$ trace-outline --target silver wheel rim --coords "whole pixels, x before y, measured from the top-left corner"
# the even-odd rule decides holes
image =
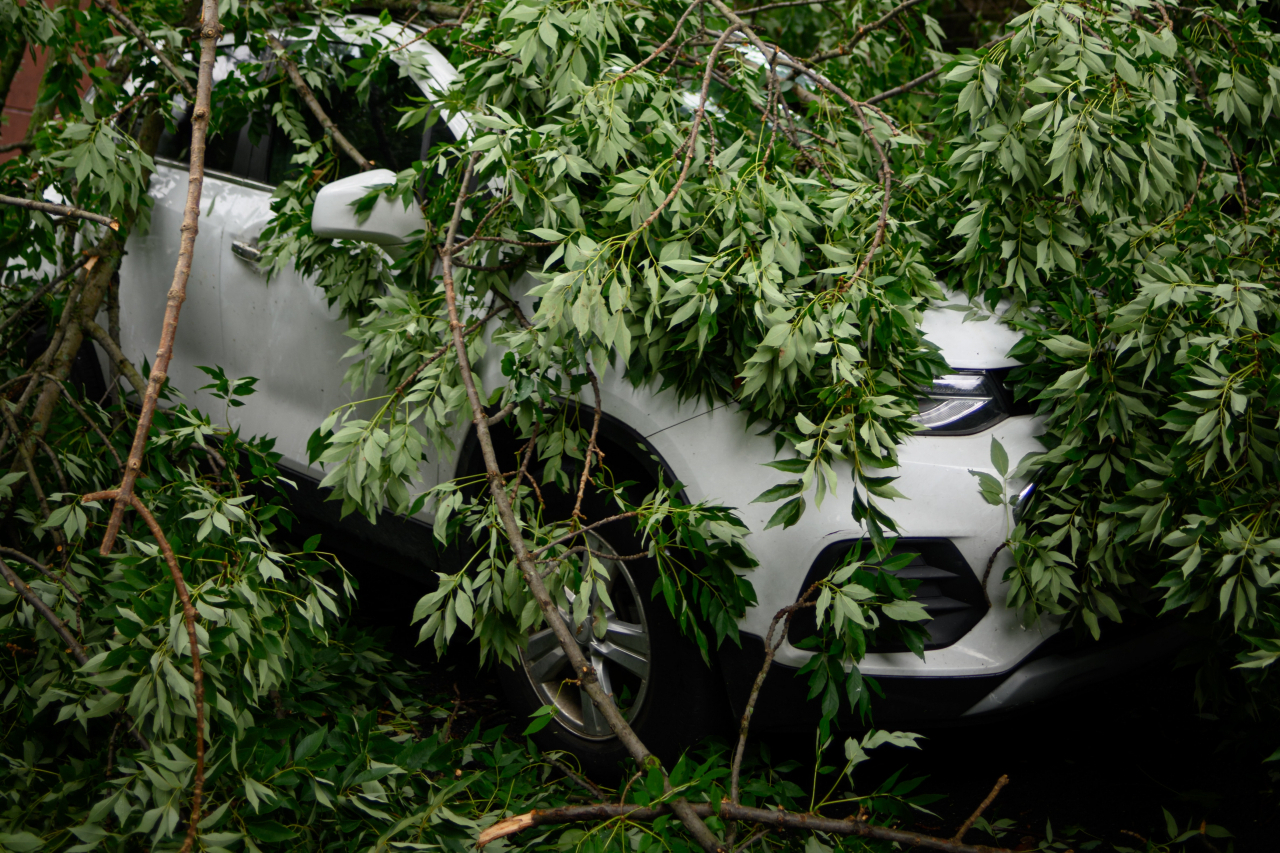
[[[650,679],[650,634],[639,591],[624,562],[608,558],[617,552],[592,532],[586,536],[588,545],[608,572],[608,593],[620,613],[606,607],[604,611],[605,630],[603,639],[595,637],[590,616],[582,625],[574,626],[571,615],[561,610],[561,618],[578,639],[580,649],[595,670],[599,685],[610,695],[625,682],[629,686],[639,682],[623,715],[630,720],[644,704]],[[590,740],[605,740],[615,737],[609,725],[584,690],[569,680],[573,675],[566,656],[551,628],[545,627],[529,634],[527,648],[520,653],[523,668],[541,703],[557,707],[557,721],[578,736]],[[572,602],[573,594],[566,589],[566,594]]]

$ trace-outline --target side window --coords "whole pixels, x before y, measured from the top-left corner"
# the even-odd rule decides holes
[[[218,115],[217,127],[206,139],[205,165],[207,169],[241,175],[246,178],[250,176],[236,170],[236,157],[241,138],[244,134],[242,116],[233,115]],[[179,95],[175,99],[174,130],[166,129],[159,140],[156,152],[157,156],[185,163],[189,162],[192,127],[191,122],[194,106]],[[253,58],[247,47],[238,47],[234,51],[224,50],[217,56],[213,73],[216,94],[216,85],[230,75],[236,66]]]
[[[353,90],[315,94],[326,114],[358,150],[377,167],[400,171],[410,166],[414,161],[424,159],[432,144],[446,138],[452,141],[453,137],[443,122],[423,133],[420,128],[397,129],[402,110],[421,100],[423,91],[412,78],[400,75],[398,65],[385,62],[367,86],[364,104]],[[290,162],[296,148],[279,127],[272,127],[272,137],[266,157],[267,173],[260,179],[275,185],[287,177],[295,167]],[[360,58],[363,49],[353,45],[331,44],[330,48],[340,62]],[[301,109],[310,136],[315,139],[323,135],[322,126],[303,105]],[[340,155],[337,165],[338,172],[333,178],[345,177],[358,171],[350,159]]]
[[[397,130],[401,110],[422,99],[422,90],[412,78],[400,75],[398,66],[389,63],[375,73],[363,104],[354,91],[314,93],[324,110],[360,152],[378,167],[399,171],[426,157],[433,144],[456,141],[454,135],[442,119],[424,132],[418,127]],[[291,163],[296,147],[266,110],[247,115],[223,112],[206,143],[206,168],[275,186],[292,175],[299,167]],[[175,98],[174,131],[166,130],[159,141],[157,156],[185,163],[189,162],[193,105]],[[243,46],[219,55],[214,71],[215,84],[227,78],[238,64],[260,60]],[[360,58],[362,50],[357,46],[333,43],[329,46],[340,62]],[[323,137],[323,128],[305,106],[300,108],[312,139]],[[338,157],[336,179],[355,173],[356,168],[347,157]]]

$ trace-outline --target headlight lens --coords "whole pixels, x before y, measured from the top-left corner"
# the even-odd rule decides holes
[[[1007,393],[994,376],[983,372],[950,374],[935,378],[919,402],[919,412],[910,419],[933,434],[971,434],[988,428],[1008,417],[1009,411],[1006,402]]]

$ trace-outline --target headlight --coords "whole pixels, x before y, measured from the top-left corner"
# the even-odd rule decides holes
[[[983,372],[946,374],[936,378],[919,401],[919,412],[910,419],[931,433],[954,435],[971,434],[989,428],[1009,416],[1009,393],[994,374]]]

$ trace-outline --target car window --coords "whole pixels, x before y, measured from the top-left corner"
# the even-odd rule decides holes
[[[247,174],[236,171],[236,156],[241,134],[241,126],[245,124],[243,115],[218,115],[214,127],[206,139],[205,165],[207,169],[251,177]],[[185,163],[189,162],[192,127],[191,122],[194,106],[179,94],[174,99],[173,128],[166,127],[157,145],[156,156]],[[217,84],[227,78],[238,64],[254,59],[247,47],[242,46],[234,49],[223,49],[216,58],[213,73],[215,99],[217,92]]]
[[[354,91],[314,93],[324,110],[357,149],[377,166],[398,171],[425,157],[435,143],[456,141],[453,133],[442,120],[424,132],[420,125],[404,130],[396,128],[403,109],[421,104],[422,90],[412,78],[400,75],[398,65],[381,68],[368,86],[368,95],[363,105]],[[301,168],[291,162],[297,148],[265,109],[246,116],[224,112],[206,142],[206,168],[275,186]],[[189,163],[192,107],[179,97],[175,99],[174,129],[164,131],[156,151],[159,157]],[[257,59],[243,46],[220,54],[214,68],[215,97],[218,83],[226,79],[237,65]],[[347,62],[361,57],[362,47],[332,42],[330,46],[340,61]],[[299,105],[312,139],[323,135],[323,130],[309,110]],[[340,156],[333,179],[353,174],[357,169],[349,159]]]

